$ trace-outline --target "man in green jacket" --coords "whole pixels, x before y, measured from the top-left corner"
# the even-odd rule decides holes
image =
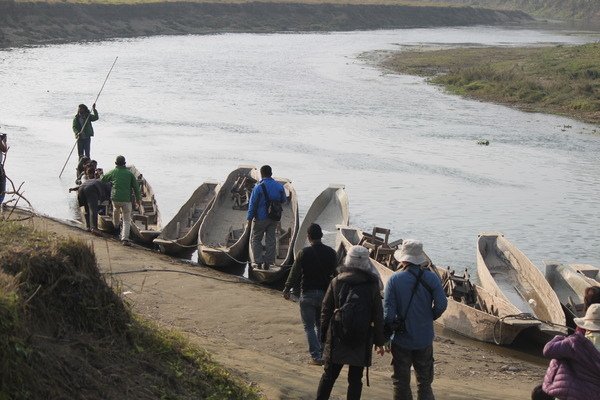
[[[139,185],[135,176],[126,166],[126,161],[124,156],[120,155],[116,159],[116,168],[104,175],[101,179],[104,182],[112,182],[111,198],[113,206],[113,223],[116,229],[119,224],[122,213],[122,229],[120,234],[120,238],[124,246],[130,246],[129,237],[132,211],[131,194],[134,190],[137,206],[141,207],[141,194]]]
[[[91,137],[94,136],[94,131],[92,125],[92,121],[96,121],[100,118],[96,109],[96,105],[95,102],[92,106],[93,114],[91,114],[89,108],[84,104],[80,104],[78,107],[78,112],[73,120],[72,127],[74,133],[77,140],[78,154],[80,160],[84,155],[89,158],[90,157]]]

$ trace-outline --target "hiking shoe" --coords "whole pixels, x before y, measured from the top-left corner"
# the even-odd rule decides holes
[[[126,239],[123,239],[121,242],[123,246],[127,246],[128,247],[132,245],[130,241]]]

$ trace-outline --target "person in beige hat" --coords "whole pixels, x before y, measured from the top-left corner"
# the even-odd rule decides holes
[[[433,340],[434,336],[433,321],[443,314],[447,306],[447,299],[440,280],[434,272],[422,267],[430,261],[423,251],[423,244],[419,241],[408,239],[403,241],[401,249],[395,252],[394,256],[401,265],[402,269],[394,273],[385,287],[384,306],[385,322],[392,334],[392,342],[391,346],[393,371],[394,400],[408,400],[413,398],[410,386],[411,374],[411,367],[414,367],[417,383],[419,400],[433,400],[434,396],[431,385],[433,380]]]
[[[321,326],[321,340],[324,345],[323,352],[325,367],[318,386],[316,400],[327,400],[344,365],[348,365],[348,378],[347,399],[360,400],[362,392],[362,380],[364,369],[371,365],[373,344],[381,355],[384,351],[383,313],[379,287],[380,276],[371,268],[368,248],[356,245],[349,250],[343,265],[339,269],[339,274],[331,281],[322,303]]]
[[[591,304],[588,308],[584,317],[582,318],[574,318],[574,321],[577,326],[585,330],[585,337],[591,341],[600,352],[600,304]]]

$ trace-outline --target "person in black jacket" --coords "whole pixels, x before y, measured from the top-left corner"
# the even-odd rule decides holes
[[[334,384],[344,365],[349,365],[347,400],[360,400],[362,391],[362,379],[364,368],[371,365],[373,343],[379,354],[383,355],[385,339],[384,332],[383,307],[380,292],[380,276],[371,266],[369,258],[369,252],[364,246],[353,246],[348,252],[343,266],[339,267],[339,274],[331,282],[328,288],[322,305],[321,326],[321,339],[324,344],[324,354],[325,368],[320,381],[317,393],[317,400],[325,400],[329,399]],[[363,305],[362,309],[364,313],[371,313],[358,318],[367,322],[367,335],[363,341],[350,344],[342,338],[343,332],[338,328],[334,328],[345,302],[349,302],[347,294],[358,296],[359,292],[363,297],[356,297],[355,302]]]
[[[321,332],[320,327],[321,305],[328,285],[334,275],[337,264],[337,255],[335,251],[321,242],[322,234],[321,227],[317,224],[311,224],[306,232],[311,245],[300,251],[293,265],[283,292],[284,298],[289,299],[291,289],[300,287],[301,291],[300,300],[300,311],[309,347],[309,352],[312,358],[311,363],[317,365],[322,365],[322,350],[319,340]]]
[[[85,213],[86,229],[96,235],[101,235],[97,227],[99,203],[110,200],[111,189],[111,185],[93,177],[95,171],[90,168],[88,172],[90,179],[83,182],[80,186],[69,189],[69,192],[77,190],[77,196],[79,207],[84,207]]]

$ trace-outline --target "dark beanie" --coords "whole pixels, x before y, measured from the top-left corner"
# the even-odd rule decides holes
[[[307,231],[307,233],[310,239],[317,240],[322,238],[323,234],[321,228],[318,224],[312,223],[309,227]]]

